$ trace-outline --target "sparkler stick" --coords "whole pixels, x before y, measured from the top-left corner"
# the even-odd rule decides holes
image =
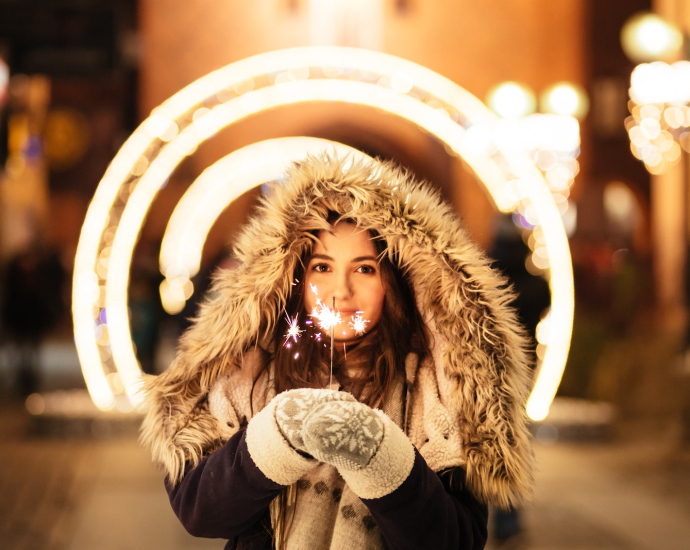
[[[330,375],[329,382],[329,386],[332,385],[334,358],[334,337],[335,327],[345,323],[341,317],[341,313],[336,311],[335,304],[335,296],[332,300],[332,309],[325,305],[318,297],[318,288],[310,282],[310,290],[316,297],[316,304],[312,309],[310,316],[315,319],[325,335],[330,330],[331,346]],[[355,315],[351,316],[351,320],[348,324],[355,332],[355,336],[361,336],[365,334],[370,321],[363,317],[363,311],[357,310]],[[314,337],[320,342],[321,337],[319,333]],[[292,333],[288,332],[287,338],[292,337],[296,340]],[[343,351],[346,355],[346,348],[344,343]],[[311,320],[306,322],[311,325]],[[342,334],[347,334],[344,330]]]

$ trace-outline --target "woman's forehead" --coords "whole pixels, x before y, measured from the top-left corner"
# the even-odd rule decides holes
[[[331,231],[322,230],[318,233],[316,241],[311,255],[328,255],[334,257],[348,256],[353,258],[367,255],[376,256],[376,248],[369,231],[350,223],[340,222],[334,226]]]

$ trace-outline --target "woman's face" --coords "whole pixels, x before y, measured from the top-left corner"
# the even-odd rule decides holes
[[[335,297],[335,312],[340,314],[342,321],[334,327],[334,339],[341,344],[361,338],[362,333],[357,330],[354,321],[359,315],[366,322],[365,333],[378,324],[382,311],[385,293],[381,278],[376,249],[368,231],[362,230],[350,223],[341,222],[336,224],[331,232],[320,230],[313,252],[306,270],[304,303],[306,311],[310,313],[321,304],[331,308]],[[330,338],[330,330],[321,329]],[[317,319],[311,319],[318,325]]]

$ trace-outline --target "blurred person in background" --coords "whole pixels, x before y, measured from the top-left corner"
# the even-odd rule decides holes
[[[160,327],[164,314],[159,293],[159,287],[163,278],[158,267],[158,258],[157,251],[160,247],[160,240],[150,240],[143,237],[138,244],[133,255],[128,302],[132,340],[135,347],[136,355],[143,372],[150,374],[155,373],[155,357],[160,337]]]
[[[521,322],[531,339],[531,349],[534,350],[536,343],[536,328],[551,302],[549,284],[543,277],[531,274],[526,267],[526,261],[531,252],[529,248],[524,242],[519,229],[514,223],[510,214],[501,214],[496,220],[496,230],[494,240],[489,255],[495,261],[491,264],[508,278],[514,289],[516,297],[512,304]],[[531,366],[536,367],[536,357],[532,356],[534,361]]]
[[[15,357],[16,377],[16,390],[22,397],[39,390],[39,349],[42,341],[49,331],[54,328],[64,312],[63,289],[66,275],[58,254],[45,250],[42,246],[35,245],[28,250],[17,254],[7,263],[2,288],[2,304],[0,311],[4,335],[12,345]]]

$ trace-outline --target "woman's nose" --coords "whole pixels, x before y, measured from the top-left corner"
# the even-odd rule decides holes
[[[342,300],[349,299],[352,295],[352,289],[350,277],[346,274],[339,274],[336,278],[336,283],[334,287],[333,293],[333,297],[337,300]]]

